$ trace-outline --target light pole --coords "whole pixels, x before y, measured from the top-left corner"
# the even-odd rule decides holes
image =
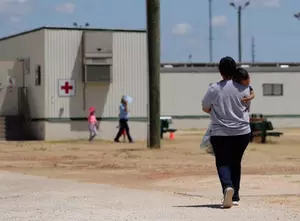
[[[211,64],[213,61],[213,38],[212,34],[213,36],[212,29],[212,0],[208,0],[209,4],[209,57]]]
[[[294,17],[299,20],[300,20],[300,12],[299,12],[295,14],[294,13]]]
[[[238,6],[233,2],[230,3],[230,6],[234,7],[237,11],[238,17],[238,52],[239,62],[242,62],[242,43],[241,26],[241,16],[242,10],[243,10],[248,6],[250,5],[250,1],[248,1],[243,5],[238,5]]]
[[[79,25],[78,23],[74,22],[73,21],[73,26],[77,28],[89,27],[91,25],[87,22],[83,25]]]

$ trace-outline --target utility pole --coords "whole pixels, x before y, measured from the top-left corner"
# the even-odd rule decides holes
[[[161,148],[160,127],[160,0],[146,0],[147,14],[147,34],[148,56],[148,60],[149,88],[148,92],[149,96],[149,119],[150,131],[149,137],[148,148]]]
[[[240,5],[238,6],[233,2],[230,3],[230,6],[234,7],[237,11],[238,19],[238,54],[239,62],[242,62],[242,32],[241,34],[242,30],[241,17],[242,12],[246,7],[250,5],[250,1],[248,1],[242,6]]]
[[[212,22],[212,0],[208,0],[209,2],[209,59],[212,64],[213,61],[213,37]]]
[[[251,49],[252,53],[252,63],[255,63],[255,39],[253,35],[252,37],[251,43],[251,47],[252,51]]]
[[[238,6],[238,54],[239,62],[242,62],[242,41],[241,26],[241,15],[242,7],[240,6]]]

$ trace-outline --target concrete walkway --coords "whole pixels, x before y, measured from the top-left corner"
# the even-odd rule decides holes
[[[268,221],[281,220],[283,221],[294,220],[300,221],[300,211],[280,204],[268,204],[253,197],[246,197],[240,206],[227,210],[218,209],[221,201],[219,197],[208,196],[196,197],[178,194],[171,195],[166,193],[132,190],[97,184],[75,183],[77,182],[50,179],[39,177],[21,175],[4,172],[0,172],[0,221],[86,221],[125,221],[129,220],[146,221],[154,221],[158,220],[167,221],[183,221],[187,220],[194,221],[198,220],[209,221],[230,221],[251,220],[256,221],[261,220]]]

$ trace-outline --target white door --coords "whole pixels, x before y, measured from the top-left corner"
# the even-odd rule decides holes
[[[0,116],[9,116],[18,115],[18,87],[22,86],[23,73],[22,62],[14,61],[0,61],[0,84],[1,82],[0,89]]]

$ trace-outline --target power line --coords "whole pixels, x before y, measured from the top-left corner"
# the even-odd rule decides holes
[[[208,0],[209,2],[209,58],[210,62],[213,62],[213,37],[212,22],[212,0]]]

